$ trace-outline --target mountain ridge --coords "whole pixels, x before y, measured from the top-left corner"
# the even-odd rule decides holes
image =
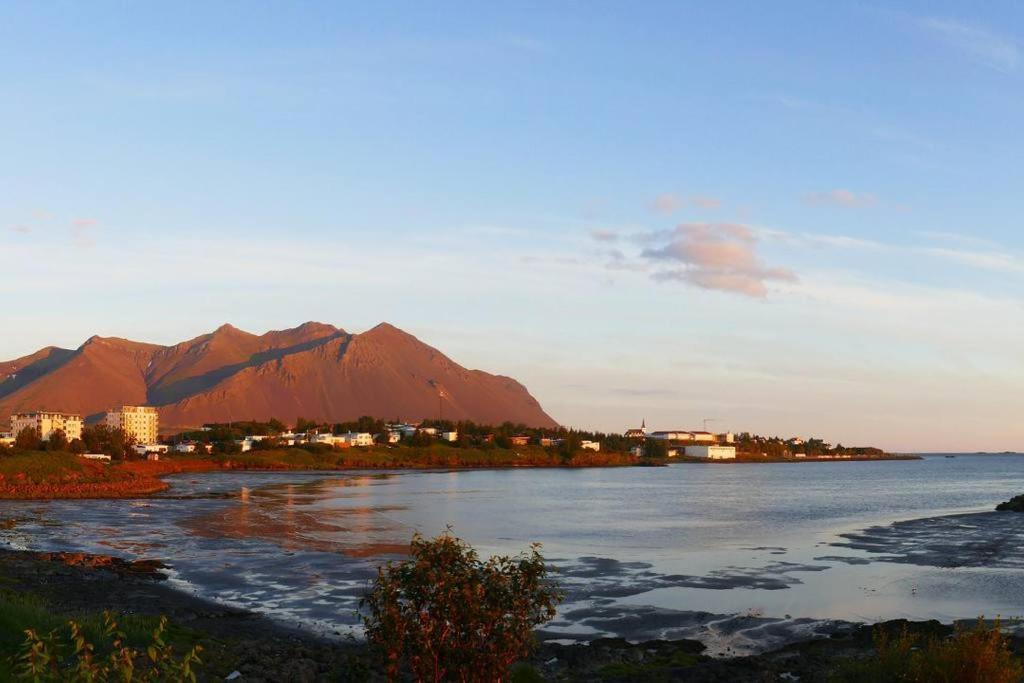
[[[24,410],[60,410],[79,413],[93,419],[112,406],[123,404],[156,405],[160,410],[162,428],[174,429],[198,426],[206,422],[277,418],[289,422],[301,417],[322,421],[344,421],[364,415],[411,420],[440,417],[490,423],[509,421],[534,426],[557,426],[523,384],[510,377],[464,367],[412,335],[386,322],[356,335],[326,323],[310,321],[296,327],[257,335],[226,324],[207,334],[166,346],[113,337],[92,336],[75,350],[46,347],[24,357],[0,363],[0,418]]]

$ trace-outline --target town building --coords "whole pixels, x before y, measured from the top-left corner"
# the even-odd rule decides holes
[[[439,434],[439,438],[444,441],[450,442],[454,442],[458,440],[458,431],[444,431]]]
[[[336,436],[334,443],[343,445],[365,447],[374,445],[373,435],[369,433],[355,432],[348,432],[344,434]]]
[[[692,441],[700,443],[715,443],[718,439],[715,434],[705,431],[693,431],[691,433]]]
[[[667,431],[655,431],[648,436],[653,439],[668,441],[673,442],[693,441],[693,433],[685,430],[671,430]]]
[[[158,414],[156,408],[148,406],[132,406],[126,405],[119,408],[113,408],[106,413],[104,421],[106,425],[112,429],[121,429],[126,437],[133,438],[138,444],[155,444],[158,440]]]
[[[581,449],[596,451],[600,451],[601,444],[598,441],[583,440],[580,445]]]
[[[132,446],[132,450],[139,455],[145,455],[167,453],[170,447],[162,444],[148,443],[143,444],[137,444]]]
[[[692,445],[685,447],[685,455],[691,457],[697,457],[715,460],[722,459],[736,459],[736,449],[734,446],[712,445]]]
[[[0,435],[0,446],[9,446],[13,445],[16,439],[15,435],[10,432],[2,432]]]
[[[80,415],[56,412],[38,411],[39,412],[19,413],[11,416],[11,431],[15,437],[26,429],[35,429],[42,440],[48,440],[56,430],[62,431],[69,441],[82,438],[83,419]]]
[[[640,428],[636,428],[628,429],[624,434],[625,438],[640,439],[646,438],[646,429],[645,418],[642,423]]]
[[[529,436],[523,435],[515,435],[508,438],[512,446],[524,446],[528,445],[529,441]]]

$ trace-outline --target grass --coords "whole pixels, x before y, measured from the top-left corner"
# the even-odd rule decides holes
[[[77,479],[99,477],[102,470],[95,468],[89,468],[83,460],[69,453],[53,452],[20,451],[8,456],[0,457],[0,479],[5,480],[25,481],[36,484]]]

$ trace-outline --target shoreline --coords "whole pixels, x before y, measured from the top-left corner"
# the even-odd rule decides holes
[[[160,560],[129,561],[105,555],[17,550],[0,547],[0,576],[4,577],[3,590],[34,597],[61,618],[78,618],[108,609],[140,618],[167,616],[179,641],[204,645],[203,664],[199,670],[199,680],[222,680],[238,671],[241,680],[274,681],[384,680],[383,672],[363,640],[324,637],[308,630],[292,627],[254,612],[227,606],[188,593],[167,582]],[[791,676],[803,681],[825,681],[836,665],[853,657],[866,657],[873,652],[872,632],[878,624],[897,630],[905,626],[913,632],[946,636],[954,627],[934,621],[893,620],[874,624],[839,622],[829,636],[798,640],[759,654],[739,656],[710,656],[702,642],[693,639],[633,641],[602,637],[570,644],[543,640],[527,663],[546,680],[622,680],[748,681],[781,680]],[[1015,636],[1010,639],[1015,652],[1024,651],[1024,640]]]
[[[847,458],[772,458],[756,456],[741,456],[733,460],[713,460],[684,456],[647,461],[621,453],[581,454],[568,461],[561,459],[540,460],[533,454],[521,455],[517,453],[487,460],[459,459],[458,454],[408,453],[392,454],[382,452],[330,454],[337,458],[352,457],[352,461],[322,461],[302,462],[308,455],[269,450],[249,456],[225,456],[221,459],[167,456],[158,461],[127,461],[111,464],[103,464],[60,453],[28,452],[15,457],[26,459],[61,456],[66,470],[57,469],[39,480],[30,480],[19,472],[0,474],[0,500],[126,499],[143,498],[167,491],[170,487],[163,477],[178,474],[202,474],[212,472],[332,472],[355,471],[365,472],[495,470],[518,469],[565,469],[663,467],[673,464],[712,465],[795,464],[813,462],[838,463],[849,462],[921,460],[921,455],[854,456]],[[380,458],[372,462],[366,458]]]

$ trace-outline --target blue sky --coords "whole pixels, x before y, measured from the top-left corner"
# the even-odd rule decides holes
[[[1024,144],[1024,9],[1017,3],[723,3],[259,3],[10,2],[0,6],[0,151],[0,293],[5,301],[0,357],[12,359],[49,343],[75,347],[94,332],[170,344],[227,322],[258,333],[316,318],[358,332],[386,319],[442,349],[461,364],[516,376],[564,423],[619,430],[646,417],[649,426],[694,427],[711,417],[719,427],[909,448],[1024,448],[1020,392],[1024,384],[1024,234],[1021,230]]]

